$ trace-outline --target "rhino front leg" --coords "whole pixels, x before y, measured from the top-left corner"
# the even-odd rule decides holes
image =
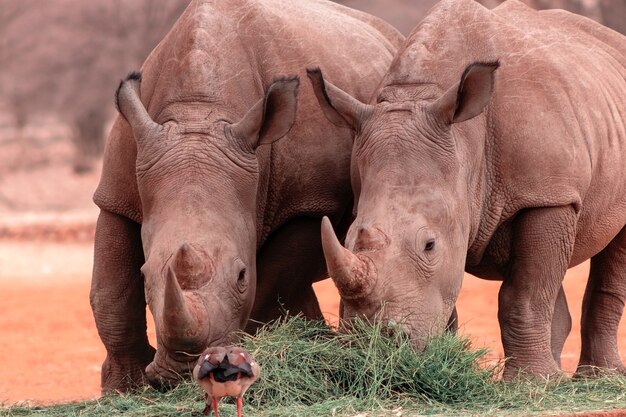
[[[322,314],[315,294],[312,287],[312,283],[325,275],[326,267],[321,245],[320,230],[320,220],[311,218],[298,218],[290,221],[272,234],[259,252],[257,258],[257,287],[255,301],[250,321],[246,330],[253,333],[259,325],[256,321],[263,323],[273,320],[282,316],[287,309],[293,315],[301,313],[308,318],[322,318]]]
[[[561,354],[566,340],[571,330],[572,325],[572,321],[564,291],[562,285],[559,290],[555,304],[552,321],[551,334],[551,346],[553,357],[559,368],[561,367]]]
[[[500,290],[498,318],[500,323],[503,346],[507,359],[503,376],[505,380],[510,380],[518,376],[520,372],[543,377],[558,373],[559,368],[553,356],[551,338],[551,326],[558,293],[573,251],[576,227],[576,214],[573,207],[562,207],[529,209],[519,213],[514,227],[512,249],[507,273]]]
[[[456,306],[455,306],[450,317],[446,326],[446,331],[452,334],[456,334],[458,330],[458,315],[457,311]]]
[[[90,296],[91,304],[98,332],[107,352],[106,358],[102,366],[101,377],[102,392],[118,390],[127,391],[143,383],[145,367],[151,362],[155,351],[149,344],[146,331],[146,307],[143,281],[139,270],[144,261],[139,225],[121,216],[101,210],[96,229],[93,273]]]
[[[623,313],[626,296],[626,227],[611,242],[605,249],[592,258],[590,274],[583,301],[581,328],[582,349],[578,367],[577,374],[592,375],[596,373],[599,368],[616,370],[626,375],[626,370],[619,356],[617,334],[620,320]]]

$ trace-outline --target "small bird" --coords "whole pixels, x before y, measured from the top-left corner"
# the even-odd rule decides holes
[[[202,414],[209,415],[212,407],[215,411],[215,417],[219,417],[218,408],[218,403],[221,398],[227,396],[237,397],[237,416],[242,417],[243,396],[246,391],[257,379],[260,375],[260,366],[254,360],[249,353],[240,347],[209,347],[201,354],[193,371],[193,376],[204,391],[206,406]]]

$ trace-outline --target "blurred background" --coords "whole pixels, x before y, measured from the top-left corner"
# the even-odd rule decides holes
[[[104,350],[97,336],[88,300],[91,271],[93,234],[98,211],[90,199],[98,181],[106,134],[116,114],[112,96],[120,78],[131,70],[139,68],[146,57],[168,31],[187,5],[189,0],[0,0],[0,403],[11,404],[20,401],[45,403],[96,397],[99,392],[99,376]],[[501,354],[496,317],[497,285],[469,277],[464,286],[459,308],[465,331],[472,334],[477,344],[492,347],[495,357]],[[407,35],[436,1],[430,0],[344,0],[339,2],[381,17]],[[587,16],[626,34],[626,0],[524,0],[534,8],[563,8]],[[572,309],[576,315],[584,285],[587,265],[582,265],[565,281]],[[329,280],[317,285],[327,317],[336,318],[338,296]],[[488,8],[500,4],[500,0],[481,0]],[[572,353],[567,366],[574,367],[578,353]],[[577,340],[574,335],[570,348],[575,352]]]

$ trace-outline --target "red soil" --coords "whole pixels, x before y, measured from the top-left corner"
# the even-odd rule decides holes
[[[100,365],[104,357],[104,349],[97,335],[88,300],[92,250],[89,244],[65,244],[18,242],[6,240],[0,242],[0,310],[0,401],[4,400],[8,404],[28,400],[37,403],[49,403],[98,397],[99,393],[99,379]],[[476,346],[488,346],[494,359],[502,355],[496,316],[498,283],[484,281],[468,276],[465,281],[458,305],[462,333],[470,335]],[[563,353],[563,367],[570,373],[575,369],[580,347],[579,327],[580,307],[588,266],[584,265],[570,271],[564,283],[574,322],[574,328]],[[331,321],[336,319],[339,299],[331,281],[327,280],[315,285],[321,300],[323,311]],[[626,359],[626,326],[622,325],[620,331],[623,359]]]

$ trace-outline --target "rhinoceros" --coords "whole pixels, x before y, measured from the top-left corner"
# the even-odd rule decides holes
[[[328,215],[338,227],[348,228],[352,204],[349,164],[353,135],[350,130],[336,127],[326,120],[308,83],[299,90],[298,72],[320,60],[325,70],[354,96],[369,101],[403,39],[395,29],[378,18],[323,0],[296,2],[285,0],[194,0],[145,62],[140,73],[134,73],[121,83],[116,96],[120,113],[107,140],[102,177],[93,199],[101,209],[97,225],[91,303],[98,331],[107,352],[100,377],[103,390],[125,390],[145,381],[161,386],[190,371],[196,356],[208,346],[227,344],[252,319],[265,323],[286,311],[322,317],[311,283],[326,274],[319,233],[319,219]],[[146,334],[146,303],[156,321],[157,350],[150,346]]]
[[[512,0],[491,11],[471,0],[448,0],[438,3],[408,37],[381,83],[375,104],[365,104],[324,79],[320,71],[310,73],[319,103],[330,121],[357,131],[352,157],[352,179],[357,215],[347,234],[345,248],[340,245],[329,221],[322,222],[322,241],[329,271],[341,292],[344,318],[362,315],[405,323],[403,329],[419,350],[430,336],[442,331],[459,294],[465,270],[480,277],[503,281],[498,298],[498,315],[505,354],[508,358],[503,377],[508,380],[522,373],[541,377],[559,372],[551,334],[555,302],[560,324],[569,319],[561,285],[566,269],[591,258],[591,271],[583,303],[582,349],[577,372],[585,373],[594,367],[626,370],[620,360],[616,338],[626,293],[626,37],[588,19],[563,11],[536,11]],[[561,344],[569,328],[560,337]]]

